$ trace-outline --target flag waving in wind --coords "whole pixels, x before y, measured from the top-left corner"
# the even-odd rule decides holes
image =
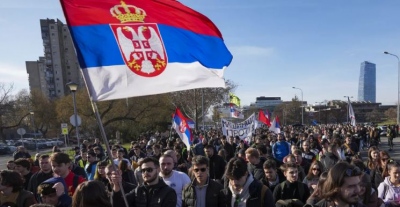
[[[244,117],[243,113],[234,106],[234,104],[230,104],[230,110],[232,119],[233,118],[238,118],[243,119]]]
[[[240,98],[234,94],[233,93],[229,93],[229,100],[231,104],[234,104],[238,107],[240,107]]]
[[[270,127],[271,125],[271,121],[270,123],[269,117],[267,117],[263,110],[260,109],[259,111],[259,115],[258,120],[263,123],[267,126]]]
[[[172,126],[176,131],[183,142],[186,146],[188,151],[189,150],[192,143],[192,135],[191,130],[188,123],[189,121],[181,112],[178,108],[177,108],[173,116],[173,119]]]
[[[193,10],[174,0],[71,0],[60,0],[75,47],[80,65],[91,97],[93,101],[109,100],[164,93],[197,88],[220,87],[225,87],[225,82],[223,78],[224,71],[233,58],[225,45],[221,34],[217,27],[205,16]]]
[[[278,116],[276,116],[272,122],[270,127],[269,128],[270,131],[277,133],[277,134],[281,132],[280,129],[280,125]]]
[[[350,122],[352,126],[356,126],[356,120],[354,111],[350,101],[350,99],[348,96],[348,113],[349,111],[348,115],[350,120]]]

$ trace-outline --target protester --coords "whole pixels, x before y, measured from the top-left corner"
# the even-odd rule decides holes
[[[122,175],[121,171],[118,170],[118,166],[116,166],[112,163],[107,165],[104,170],[105,170],[106,177],[108,181],[107,190],[108,192],[112,192],[113,184],[111,176],[112,176],[113,172],[117,173],[121,176]],[[137,185],[127,182],[122,182],[123,189],[125,193],[130,192],[136,188],[137,186]]]
[[[77,188],[72,198],[72,207],[112,207],[111,203],[105,189],[106,189],[103,183],[99,181],[87,181],[82,183],[77,187]]]
[[[20,158],[14,161],[15,165],[15,171],[20,173],[23,178],[23,182],[24,182],[23,186],[25,190],[28,190],[28,187],[30,179],[33,174],[31,171],[31,166],[32,166],[30,161],[26,158]]]
[[[253,178],[252,174],[248,172],[247,167],[245,160],[238,158],[232,158],[228,163],[226,167],[225,173],[225,177],[229,180],[228,187],[223,190],[227,200],[228,206],[253,207],[258,206],[271,207],[275,206],[271,191],[264,185],[259,181]]]
[[[15,165],[14,160],[9,160],[7,163],[7,169],[10,170],[14,170],[15,169]]]
[[[276,162],[272,159],[268,159],[263,163],[263,167],[265,176],[262,182],[265,185],[273,192],[276,186],[280,184],[282,182],[286,180],[282,172],[277,167],[277,166]]]
[[[29,154],[24,146],[19,146],[17,147],[17,151],[15,151],[13,155],[14,161],[20,158],[31,158],[31,155]]]
[[[163,154],[160,158],[159,162],[160,160],[161,169],[160,176],[166,184],[175,190],[177,197],[177,207],[181,207],[182,205],[182,192],[185,186],[189,184],[190,183],[190,179],[187,174],[177,171],[173,170],[174,166],[173,158],[169,155],[167,155]]]
[[[41,203],[45,204],[49,204],[54,206],[57,207],[70,207],[72,202],[72,201],[71,197],[67,195],[68,190],[66,185],[64,179],[60,177],[55,177],[46,180],[39,185],[37,189],[37,194],[39,195]]]
[[[2,170],[0,173],[0,205],[5,206],[28,207],[36,203],[35,198],[32,192],[23,189],[23,178],[19,172],[8,170]]]
[[[322,163],[318,161],[315,161],[311,163],[311,166],[306,176],[303,180],[303,183],[307,185],[310,191],[312,194],[316,187],[321,174],[323,169],[323,167]]]
[[[101,161],[97,163],[96,170],[94,177],[94,180],[100,181],[101,182],[106,186],[110,185],[109,184],[108,179],[106,177],[105,169],[108,164],[108,162],[106,161]]]
[[[59,153],[54,153],[50,156],[50,160],[53,172],[54,172],[55,177],[59,177],[63,178],[66,184],[68,191],[68,196],[72,196],[75,191],[76,187],[81,183],[85,181],[83,177],[76,175],[70,170],[71,160],[68,155],[68,154],[57,152]]]
[[[378,198],[378,192],[373,187],[372,189],[372,185],[369,174],[363,173],[362,174],[360,177],[360,191],[359,196],[360,202],[367,206],[368,207],[376,207],[381,206],[382,202],[383,203],[382,199]]]
[[[361,171],[356,167],[345,162],[339,162],[330,169],[328,173],[327,179],[324,184],[323,189],[321,194],[323,199],[314,206],[320,207],[337,206],[355,206],[359,207],[364,206],[359,200],[360,187],[359,187]]]
[[[386,206],[400,206],[400,175],[399,177],[400,171],[400,163],[399,163],[395,161],[391,161],[387,164],[389,176],[384,178],[384,181],[379,184],[378,189],[378,197],[383,200]]]
[[[261,159],[258,151],[254,148],[248,148],[245,152],[246,159],[248,163],[248,168],[249,172],[253,175],[254,179],[256,179],[260,181],[264,179],[265,173],[264,175],[263,164],[265,160],[266,159]]]
[[[310,192],[308,186],[297,179],[299,178],[298,171],[298,166],[296,163],[288,161],[288,162],[282,165],[281,168],[287,180],[275,187],[273,194],[273,198],[275,201],[277,206],[303,206],[306,202],[309,196],[310,196]]]
[[[218,182],[221,182],[222,177],[224,173],[226,163],[224,159],[216,153],[214,147],[211,145],[207,145],[204,149],[206,155],[209,160],[209,174],[210,178]]]
[[[87,158],[88,162],[86,164],[85,169],[84,167],[87,176],[86,176],[88,180],[93,180],[96,172],[96,167],[98,162],[97,159],[96,155],[94,151],[89,151],[87,154]]]
[[[208,175],[209,165],[209,161],[207,157],[199,155],[192,157],[192,169],[194,177],[191,183],[184,188],[182,193],[183,197],[183,201],[182,206],[187,207],[195,207],[199,206],[210,207],[222,207],[226,206],[226,201],[225,196],[222,192],[223,186],[219,183],[211,179]]]
[[[37,192],[37,187],[44,181],[48,179],[53,177],[53,174],[51,166],[49,159],[49,155],[48,155],[45,154],[40,156],[39,161],[40,171],[32,175],[29,181],[28,187],[27,190],[33,193],[37,201],[40,202],[40,197]]]
[[[142,176],[145,184],[139,186],[133,191],[130,192],[125,196],[128,202],[128,207],[142,207],[149,206],[172,207],[176,207],[177,201],[177,197],[175,191],[167,185],[165,183],[162,179],[159,178],[160,166],[159,161],[151,157],[143,158],[140,168],[141,167]],[[112,206],[125,206],[120,189],[120,184],[122,180],[121,175],[115,172],[114,172],[112,176],[113,189],[112,196]],[[151,197],[148,193],[152,192]]]

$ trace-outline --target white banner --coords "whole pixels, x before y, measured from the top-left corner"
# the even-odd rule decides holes
[[[227,136],[234,136],[232,137],[239,136],[242,140],[244,139],[251,136],[257,126],[256,122],[257,122],[255,114],[253,113],[249,118],[244,121],[239,123],[235,123],[228,121],[225,119],[221,119],[221,120],[223,135]]]

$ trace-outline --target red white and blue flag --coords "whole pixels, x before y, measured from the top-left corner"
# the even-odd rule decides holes
[[[277,115],[272,122],[270,128],[269,126],[269,130],[278,134],[281,132],[280,127],[280,123],[279,118]]]
[[[243,119],[244,117],[243,113],[235,107],[235,105],[231,103],[230,105],[230,109],[231,117],[234,118],[238,118]]]
[[[172,126],[176,131],[178,135],[179,135],[183,142],[186,146],[189,151],[192,143],[193,138],[192,135],[191,130],[189,126],[189,119],[186,118],[181,112],[178,108],[177,108],[173,116],[173,121]]]
[[[225,82],[223,78],[224,71],[231,62],[232,56],[226,46],[219,30],[207,17],[193,10],[174,0],[125,0],[121,1],[105,0],[60,0],[75,47],[80,65],[92,100],[97,101],[117,99],[178,91],[196,88],[219,87],[225,87]]]

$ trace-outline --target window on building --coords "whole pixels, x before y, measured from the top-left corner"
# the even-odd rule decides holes
[[[52,29],[54,29],[54,26],[49,27]]]

